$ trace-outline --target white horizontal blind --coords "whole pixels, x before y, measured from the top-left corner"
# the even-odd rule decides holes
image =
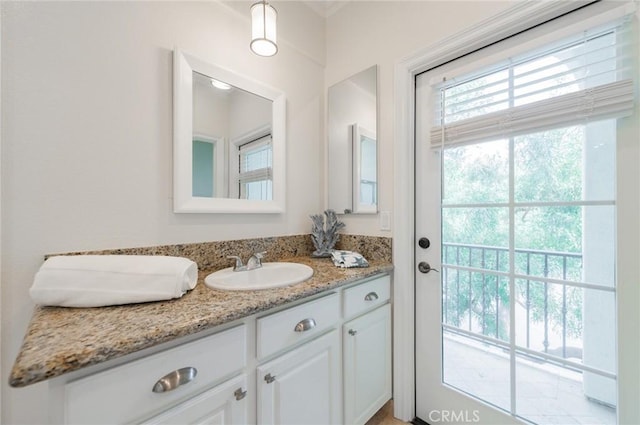
[[[239,151],[239,159],[240,163],[239,168],[240,172],[238,178],[240,184],[257,181],[272,180],[273,176],[272,165],[272,139],[270,134],[240,146]]]
[[[631,115],[634,104],[634,83],[632,79],[632,55],[633,49],[630,19],[626,18],[606,26],[591,30],[518,57],[514,57],[473,74],[446,80],[434,87],[435,123],[431,130],[430,141],[433,148],[493,140],[596,120]]]

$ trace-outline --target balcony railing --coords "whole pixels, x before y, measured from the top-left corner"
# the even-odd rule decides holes
[[[507,341],[509,333],[509,249],[504,247],[447,243],[443,247],[443,322],[448,325],[449,330],[461,329],[467,336],[480,335],[490,337],[483,342],[491,344],[491,339]],[[575,302],[580,296],[573,287],[558,282],[570,280],[580,281],[582,273],[582,255],[577,253],[524,249],[514,249],[514,262],[516,279],[514,300],[524,311],[525,344],[527,349],[532,348],[532,330],[535,324],[536,332],[543,328],[542,352],[562,358],[582,358],[582,347],[567,347],[568,332],[581,339],[582,307]],[[552,328],[555,336],[561,335],[561,342],[556,342],[557,347],[550,347],[550,332]]]

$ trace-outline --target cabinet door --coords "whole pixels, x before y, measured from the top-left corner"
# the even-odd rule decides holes
[[[363,424],[375,414],[391,397],[391,306],[387,304],[371,312],[344,324],[343,331],[343,350],[344,400],[345,424]]]
[[[341,413],[341,390],[340,377],[339,334],[336,329],[257,368],[258,407],[257,418],[259,424],[289,424],[294,425],[313,424],[324,425],[340,423]]]
[[[165,412],[146,421],[143,425],[159,425],[163,424],[170,425],[176,424],[187,425],[212,425],[247,424],[246,375],[241,375],[215,387],[191,399],[176,406]]]

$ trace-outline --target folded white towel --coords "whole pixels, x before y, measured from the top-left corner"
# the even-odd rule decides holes
[[[47,259],[36,274],[29,294],[35,303],[42,305],[74,307],[92,307],[163,300],[180,297],[189,290],[194,288],[197,282],[198,274],[197,264],[187,258],[163,256],[121,255],[80,255],[76,256],[57,256]]]
[[[335,266],[343,268],[363,267],[367,267],[370,265],[365,258],[360,254],[356,252],[343,250],[332,250],[331,253],[332,259]]]

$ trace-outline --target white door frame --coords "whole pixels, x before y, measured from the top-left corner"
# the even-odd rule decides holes
[[[415,184],[414,113],[415,75],[559,16],[589,3],[557,1],[551,2],[530,1],[518,3],[504,11],[410,56],[396,64],[395,68],[394,163],[394,230],[393,241],[394,287],[393,297],[394,301],[394,353],[394,416],[407,422],[415,417],[415,236]]]

